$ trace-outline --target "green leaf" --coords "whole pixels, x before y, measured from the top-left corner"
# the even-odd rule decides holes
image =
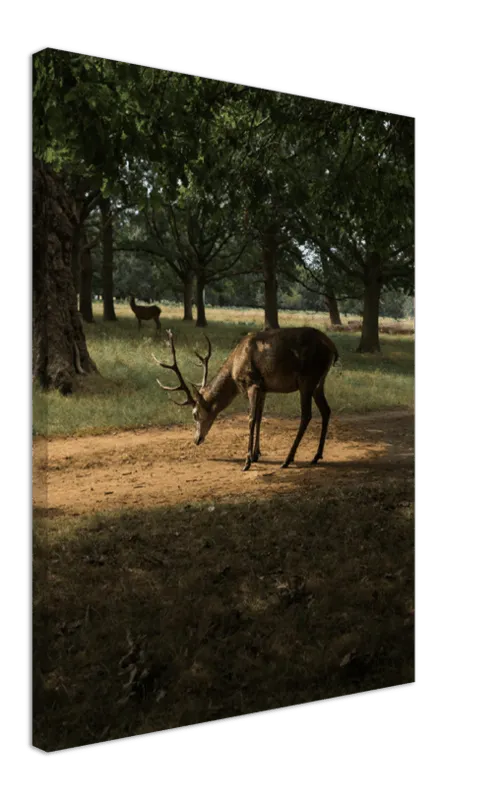
[[[108,198],[110,195],[110,190],[109,181],[107,177],[104,177],[101,184],[100,189],[103,198]]]

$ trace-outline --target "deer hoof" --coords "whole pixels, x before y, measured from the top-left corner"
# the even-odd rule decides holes
[[[318,461],[322,460],[323,456],[318,455],[317,454],[311,462],[312,465],[314,465],[318,463]]]
[[[289,468],[288,467],[290,463],[289,461],[285,461],[281,466],[281,469]]]
[[[251,461],[249,460],[247,460],[244,466],[242,471],[248,471],[250,467],[251,463]]]

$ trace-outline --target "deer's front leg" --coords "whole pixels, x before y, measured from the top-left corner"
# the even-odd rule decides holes
[[[257,462],[261,454],[260,449],[260,437],[261,423],[265,400],[265,392],[260,392],[257,403],[256,416],[256,424],[253,450],[251,458],[252,462]]]
[[[250,468],[253,456],[253,449],[254,435],[257,419],[257,413],[260,401],[260,390],[258,386],[253,386],[248,389],[249,409],[249,432],[248,451],[243,471],[247,471]]]

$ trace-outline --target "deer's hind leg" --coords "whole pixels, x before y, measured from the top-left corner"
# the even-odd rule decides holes
[[[254,385],[248,389],[249,407],[249,434],[248,451],[243,471],[248,471],[253,460],[253,453],[255,452],[254,443],[254,435],[257,423],[258,415],[258,410],[261,399],[262,392],[258,386]]]
[[[299,428],[296,437],[289,453],[285,461],[281,466],[281,468],[287,468],[291,462],[293,462],[298,447],[309,424],[312,417],[312,400],[313,392],[311,388],[300,388],[301,398],[301,419]]]
[[[323,378],[314,391],[314,400],[321,414],[322,420],[322,426],[320,439],[317,452],[311,463],[315,464],[323,458],[323,452],[328,428],[331,411],[326,399],[324,392],[324,386],[325,376]]]
[[[260,447],[260,434],[262,417],[266,396],[264,392],[260,392],[257,400],[256,419],[256,425],[254,443],[251,458],[251,462],[257,462],[261,456]]]
[[[155,321],[157,332],[160,332],[161,330],[161,324],[158,316],[157,316],[154,321]]]

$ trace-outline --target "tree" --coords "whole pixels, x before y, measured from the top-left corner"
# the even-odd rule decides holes
[[[373,161],[367,163],[359,194],[354,203],[355,231],[353,239],[353,250],[363,274],[364,290],[363,325],[358,352],[374,352],[380,350],[378,320],[381,294],[383,287],[413,289],[414,271],[414,236],[413,155],[413,120],[383,116],[378,129],[385,137],[384,144],[375,149]]]
[[[87,349],[81,318],[77,309],[77,299],[71,266],[71,247],[74,228],[77,220],[75,209],[61,181],[48,166],[35,159],[33,171],[33,372],[43,388],[55,387],[64,395],[71,394],[74,375],[92,372],[96,369]]]
[[[114,297],[113,286],[113,213],[110,198],[101,198],[100,202],[100,206],[102,222],[102,276],[103,298],[103,321],[116,321],[116,317],[113,298]]]
[[[250,247],[249,239],[239,218],[234,211],[226,181],[221,179],[221,169],[226,157],[225,152],[215,164],[207,163],[207,155],[213,135],[212,126],[208,124],[199,142],[200,152],[185,173],[185,183],[179,182],[175,193],[166,189],[166,177],[161,167],[149,170],[144,176],[144,194],[138,204],[142,211],[136,222],[143,227],[143,239],[137,230],[132,239],[121,239],[120,249],[147,253],[162,258],[182,283],[185,309],[184,320],[191,319],[192,293],[195,280],[196,327],[207,326],[205,310],[205,289],[212,284],[231,275]]]
[[[247,98],[247,110],[240,125],[242,129],[239,139],[242,155],[238,162],[235,184],[238,188],[236,194],[245,213],[246,222],[255,241],[261,248],[261,262],[264,286],[265,327],[279,327],[277,297],[279,277],[291,280],[291,256],[294,263],[302,260],[301,246],[309,240],[303,223],[309,204],[316,207],[316,225],[324,225],[332,207],[324,203],[322,207],[317,195],[326,177],[326,151],[336,146],[340,137],[348,128],[349,113],[344,107],[284,94],[259,90],[249,90]],[[336,297],[331,276],[322,290],[336,319]],[[322,270],[318,276],[318,288],[322,283]]]
[[[120,137],[118,116],[105,132],[103,121],[112,122],[118,104],[108,107],[111,91],[108,83],[117,71],[116,63],[52,50],[45,50],[34,55],[33,98],[33,141],[34,157],[33,180],[33,306],[33,374],[44,388],[54,387],[66,394],[72,392],[74,375],[92,372],[95,366],[88,352],[80,316],[77,311],[77,291],[80,256],[79,243],[84,203],[75,202],[71,194],[71,185],[85,180],[87,192],[93,192],[93,199],[99,195],[104,174],[115,175],[118,167],[115,146]]]
[[[79,310],[84,321],[88,323],[94,323],[93,308],[93,283],[96,279],[94,271],[94,262],[96,250],[102,239],[101,223],[101,216],[98,203],[90,212],[80,228],[78,241],[79,253],[79,262],[78,269],[80,273],[78,290],[79,296]],[[75,236],[72,243],[72,257],[74,254]]]
[[[413,120],[377,112],[349,108],[345,111],[334,110],[331,124],[337,127],[336,143],[328,141],[322,146],[324,170],[322,178],[314,172],[309,189],[309,201],[298,213],[298,221],[308,242],[318,248],[322,255],[325,275],[331,274],[336,286],[342,282],[349,293],[361,291],[363,300],[363,323],[358,352],[374,352],[380,350],[378,326],[380,298],[383,286],[413,289]],[[327,204],[331,204],[330,214],[326,214]]]
[[[70,392],[74,375],[92,370],[85,342],[85,336],[74,315],[76,304],[76,279],[72,272],[72,249],[74,228],[80,223],[63,177],[86,178],[90,191],[98,191],[103,199],[126,196],[129,186],[127,175],[139,175],[138,165],[145,162],[162,164],[169,175],[168,185],[175,191],[179,180],[184,181],[185,167],[197,151],[198,133],[217,111],[221,87],[219,83],[92,57],[48,49],[35,54],[33,83],[34,219],[36,247],[33,258],[34,316],[34,376],[45,387],[54,386]],[[58,351],[48,346],[53,338],[38,326],[54,326],[65,339]],[[73,324],[58,325],[57,316],[67,316]],[[107,268],[111,263],[108,231],[104,250],[108,249]],[[76,346],[79,352],[80,366],[75,356]]]
[[[239,241],[244,243],[242,252],[254,253],[249,268],[262,273],[265,317],[265,327],[278,327],[277,275],[281,246],[288,239],[284,237],[284,219],[278,198],[284,187],[275,157],[275,146],[279,146],[282,127],[271,118],[268,107],[273,104],[272,93],[235,86],[227,95],[201,143],[199,157],[191,164],[190,200],[198,196],[206,213],[210,204],[210,214],[217,224],[212,229],[229,242],[239,255]],[[208,285],[208,271],[205,266],[198,271],[200,285]],[[216,274],[220,277],[225,271],[215,259]],[[218,250],[218,261],[221,262],[224,250]],[[199,285],[199,299],[202,293]]]
[[[79,310],[85,323],[94,323],[92,300],[92,279],[93,273],[92,244],[88,240],[85,231],[82,237],[80,260],[81,260],[80,269],[79,302]]]
[[[341,324],[341,318],[334,283],[333,276],[326,262],[326,259],[323,259],[322,264],[323,274],[326,287],[324,295],[327,309],[329,314],[330,326],[333,327]]]
[[[184,307],[183,321],[193,321],[193,293],[194,273],[192,264],[175,247],[167,229],[166,220],[162,220],[162,215],[158,215],[155,227],[148,221],[149,213],[145,208],[143,214],[136,214],[133,225],[130,223],[121,227],[120,235],[115,248],[122,256],[134,253],[136,257],[136,265],[129,263],[126,268],[122,268],[120,282],[127,294],[141,295],[145,281],[151,289],[155,286],[155,279],[152,273],[151,264],[158,263],[165,278],[165,264],[175,280],[167,278],[162,283],[164,290],[169,285],[174,291],[178,290],[182,292]],[[152,259],[149,266],[145,260],[148,255]],[[140,261],[140,271],[136,270],[138,258]]]

